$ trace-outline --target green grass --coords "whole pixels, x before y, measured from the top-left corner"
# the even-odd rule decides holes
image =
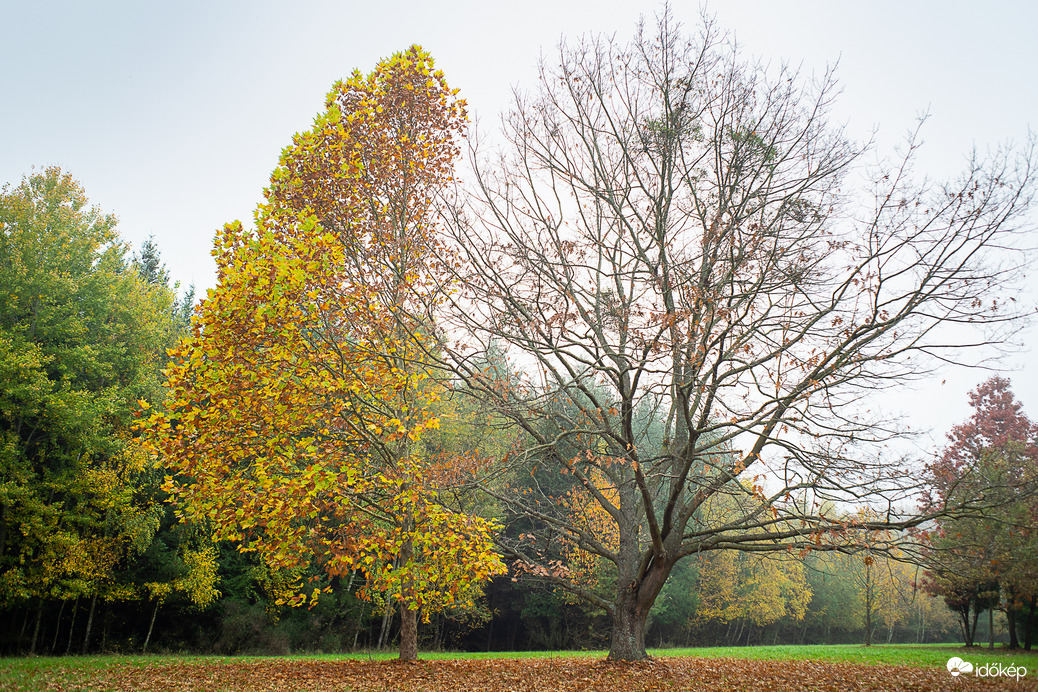
[[[693,648],[650,650],[650,655],[658,656],[724,657],[761,659],[818,660],[834,663],[917,666],[922,667],[944,667],[950,657],[957,656],[978,665],[999,662],[1005,665],[1013,664],[1025,666],[1029,671],[1038,671],[1038,651],[1027,652],[996,648],[992,650],[980,647],[966,648],[955,644],[941,645],[876,645],[869,647],[857,645],[827,645]]]
[[[898,665],[943,668],[950,657],[958,656],[977,665],[999,662],[1005,665],[1025,666],[1032,673],[1038,670],[1038,653],[976,647],[968,649],[955,645],[879,645],[866,648],[858,645],[811,645],[807,646],[780,646],[649,649],[653,657],[698,657],[785,660],[817,660],[826,662],[883,665]],[[110,656],[17,658],[0,659],[0,690],[35,690],[39,673],[46,671],[58,677],[67,688],[74,689],[79,682],[99,678],[101,670],[113,665],[156,666],[174,662],[187,663],[194,661],[212,664],[277,659],[339,660],[344,659],[373,660],[387,660],[396,658],[396,654],[388,651],[368,654],[303,654],[284,657],[238,657],[159,655],[114,655]],[[424,660],[489,659],[513,658],[532,659],[579,657],[604,658],[607,651],[534,651],[530,652],[422,652],[419,657]]]

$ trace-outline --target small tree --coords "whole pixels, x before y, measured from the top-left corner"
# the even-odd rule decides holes
[[[1010,648],[1018,647],[1017,616],[1038,591],[1038,536],[1035,520],[1038,514],[1038,426],[1029,420],[1011,391],[1009,379],[995,376],[981,384],[969,396],[973,414],[948,434],[949,444],[927,470],[932,487],[927,506],[942,508],[977,496],[980,488],[997,507],[975,510],[963,517],[940,519],[928,534],[929,589],[940,595],[960,617],[965,645],[972,645],[978,615],[982,610],[1003,607],[1009,624]],[[1027,637],[1033,624],[1033,608],[1024,624]]]

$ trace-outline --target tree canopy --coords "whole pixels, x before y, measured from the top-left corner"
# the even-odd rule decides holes
[[[37,598],[36,632],[44,600],[65,601],[81,598],[116,600],[136,597],[139,587],[118,572],[150,545],[164,511],[158,499],[146,492],[155,469],[137,447],[130,429],[137,400],[161,400],[159,365],[177,330],[171,312],[175,297],[167,285],[146,282],[127,263],[126,248],[117,235],[115,217],[90,206],[83,190],[71,176],[54,167],[28,175],[19,186],[0,190],[0,414],[0,601],[6,607]]]
[[[960,179],[941,184],[914,181],[910,173],[918,141],[909,140],[903,159],[865,166],[864,152],[827,120],[837,87],[831,74],[810,83],[787,67],[772,71],[745,61],[710,23],[689,39],[665,12],[656,23],[643,25],[630,43],[599,37],[562,45],[553,63],[542,62],[537,90],[520,96],[505,120],[505,152],[474,157],[474,187],[446,228],[461,258],[456,275],[463,288],[440,313],[451,340],[440,362],[527,435],[520,455],[574,478],[611,521],[608,542],[579,515],[531,492],[497,492],[499,501],[553,529],[508,540],[507,555],[607,610],[613,619],[612,659],[643,658],[645,617],[677,561],[710,550],[775,551],[850,548],[849,537],[876,529],[904,529],[924,521],[908,500],[921,490],[920,474],[880,453],[895,428],[857,405],[871,392],[900,384],[973,343],[997,343],[1020,315],[1009,299],[1014,263],[1006,255],[1034,194],[1035,146],[972,159]],[[548,563],[562,551],[553,541],[596,555],[616,566],[616,590],[603,597]],[[475,355],[500,347],[525,373],[520,383],[494,377]],[[882,508],[875,521],[849,521],[819,511],[826,502]],[[721,519],[703,509],[722,496],[736,508]],[[662,436],[646,437],[645,421],[664,421]],[[967,336],[941,328],[948,323],[974,330]]]
[[[970,392],[971,417],[948,433],[948,444],[927,469],[931,487],[928,506],[944,507],[963,503],[975,506],[968,513],[939,520],[926,534],[930,589],[944,598],[949,607],[958,614],[964,643],[972,645],[979,612],[1000,607],[1007,613],[1011,648],[1018,646],[1017,617],[1029,603],[1025,647],[1031,648],[1031,631],[1038,595],[1038,451],[1038,426],[1025,415],[1006,378],[995,375]],[[976,505],[981,498],[994,507]]]
[[[485,580],[503,568],[490,543],[491,521],[450,510],[441,502],[420,443],[426,432],[440,425],[433,408],[443,392],[431,378],[423,353],[434,342],[433,326],[423,319],[421,298],[436,290],[439,261],[432,231],[432,204],[438,189],[450,182],[465,110],[425,52],[416,46],[382,61],[368,77],[358,73],[330,90],[324,112],[284,150],[252,230],[230,223],[216,240],[219,285],[202,304],[189,337],[176,351],[168,371],[169,413],[155,413],[147,428],[155,450],[177,471],[167,485],[185,516],[211,524],[216,535],[257,553],[272,570],[288,573],[285,600],[315,603],[322,586],[301,584],[302,569],[314,559],[332,577],[359,572],[367,578],[365,593],[401,610],[401,658],[413,659],[417,654],[416,617],[473,600]]]

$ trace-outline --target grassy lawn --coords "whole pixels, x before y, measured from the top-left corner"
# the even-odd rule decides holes
[[[151,679],[165,678],[174,682],[186,679],[186,671],[216,671],[239,668],[285,669],[285,686],[276,689],[295,689],[296,674],[310,665],[317,675],[342,665],[366,665],[396,659],[395,652],[369,654],[303,655],[276,657],[241,657],[138,655],[131,656],[51,657],[0,659],[0,690],[33,690],[46,688],[60,690],[103,689],[112,675],[125,677],[128,670],[139,669]],[[774,646],[727,648],[691,648],[650,650],[650,654],[665,665],[674,664],[688,665],[691,659],[708,659],[736,669],[748,665],[773,666],[776,661],[816,662],[862,666],[908,666],[943,673],[947,659],[957,656],[978,666],[992,663],[1027,667],[1029,682],[1038,677],[1038,652],[1011,652],[1005,649],[965,648],[954,645],[879,645],[867,648],[853,645],[815,646]],[[551,651],[547,652],[499,652],[487,653],[431,652],[420,654],[423,661],[444,661],[443,665],[479,669],[479,660],[496,661],[485,667],[522,665],[558,675],[563,682],[572,666],[601,667],[605,651]],[[228,686],[215,681],[211,683],[187,683],[175,689],[248,689],[247,684]],[[153,689],[162,689],[162,683],[156,683]]]
[[[957,656],[976,665],[999,662],[1004,666],[1011,664],[1025,667],[1038,675],[1038,651],[1025,652],[998,648],[991,650],[979,647],[967,648],[954,644],[942,645],[876,645],[869,647],[857,645],[826,645],[694,648],[651,650],[650,654],[657,656],[726,657],[771,660],[817,660],[829,662],[877,665],[934,666],[944,667],[951,656]]]
[[[975,663],[1000,662],[1004,665],[1021,665],[1038,674],[1038,650],[1027,652],[1021,650],[1013,651],[997,647],[993,650],[983,647],[966,648],[956,644],[928,645],[911,645],[895,644],[866,647],[858,645],[829,645],[734,647],[715,647],[648,649],[652,657],[683,657],[728,658],[764,660],[815,660],[833,663],[845,663],[875,665],[938,666],[943,668],[950,657],[956,656]],[[420,658],[427,660],[534,659],[567,658],[605,658],[608,652],[604,650],[576,651],[479,652],[422,652]],[[371,660],[388,660],[397,658],[396,652],[381,652],[368,654],[294,656],[289,658],[332,660],[350,659]]]

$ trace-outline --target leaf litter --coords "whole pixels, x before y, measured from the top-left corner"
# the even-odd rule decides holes
[[[40,689],[62,692],[74,690],[102,690],[116,692],[242,691],[431,692],[654,692],[683,690],[769,692],[847,691],[1038,690],[1034,672],[1019,681],[1009,678],[952,677],[946,670],[916,667],[864,665],[810,661],[788,661],[674,657],[641,662],[618,663],[582,658],[449,660],[433,660],[414,662],[346,660],[339,661],[297,660],[159,662],[148,665],[120,664],[94,671],[53,668],[40,672]],[[75,683],[68,682],[73,674],[79,678]]]

